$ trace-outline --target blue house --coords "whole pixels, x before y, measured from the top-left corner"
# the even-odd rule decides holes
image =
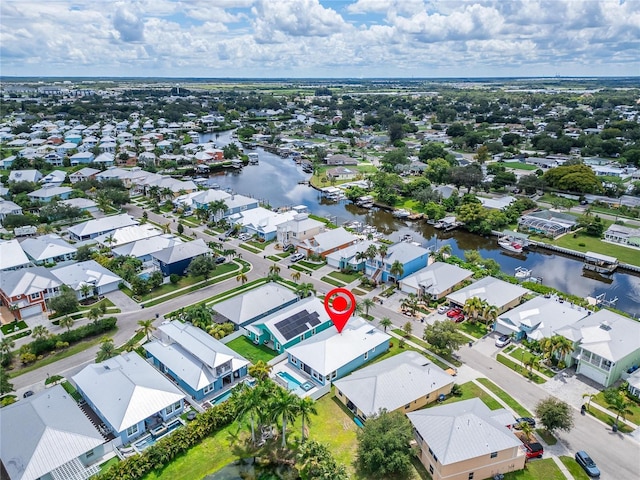
[[[173,384],[136,352],[129,352],[96,364],[88,365],[72,378],[79,392],[93,410],[104,423],[109,431],[121,439],[123,444],[129,443],[147,431],[157,435],[168,430],[168,424],[179,420],[169,421],[184,411],[184,394]]]
[[[160,325],[157,330],[157,339],[144,345],[148,356],[156,367],[174,381],[195,400],[201,401],[207,397],[214,397],[231,388],[247,376],[247,368],[250,362],[213,337],[197,327],[177,321],[173,321]]]
[[[81,164],[88,164],[94,161],[95,157],[93,153],[89,151],[85,151],[83,152],[79,152],[71,156],[70,159],[71,165],[73,166]]]
[[[40,189],[27,194],[31,201],[38,201],[44,203],[48,203],[52,201],[54,197],[56,197],[61,200],[65,200],[69,199],[71,194],[73,190],[71,187],[60,187],[53,185],[49,184]]]
[[[317,298],[312,296],[295,303],[286,308],[246,326],[247,335],[255,344],[264,345],[280,354],[290,347],[327,329],[333,324],[324,307],[324,303]]]
[[[365,272],[369,277],[378,282],[398,281],[409,275],[410,275],[427,266],[429,254],[428,250],[420,246],[405,242],[400,242],[388,247],[385,257],[379,255],[372,259],[368,259],[365,266]],[[402,274],[391,274],[391,267],[397,261],[402,267]]]
[[[194,258],[204,255],[210,255],[212,251],[201,238],[190,242],[173,245],[151,254],[153,261],[156,266],[163,274],[166,277],[172,274],[184,275],[189,265]]]
[[[324,331],[287,349],[288,359],[287,365],[322,386],[347,375],[354,370],[387,351],[391,337],[360,317],[355,317],[350,319],[340,334],[334,325]]]

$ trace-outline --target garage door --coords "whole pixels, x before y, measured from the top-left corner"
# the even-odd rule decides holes
[[[27,318],[32,316],[37,315],[42,313],[42,309],[40,305],[36,305],[28,307],[21,309],[20,308],[20,313],[22,319]]]
[[[577,373],[581,374],[597,382],[602,385],[606,385],[607,374],[593,367],[589,364],[585,362],[581,362],[579,369],[578,368]]]

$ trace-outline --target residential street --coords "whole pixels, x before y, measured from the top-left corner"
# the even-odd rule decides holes
[[[627,479],[636,478],[640,462],[640,444],[630,436],[612,432],[610,428],[589,416],[580,416],[580,405],[572,405],[575,409],[575,427],[569,432],[558,432],[557,436],[566,451],[561,453],[560,443],[553,451],[572,456],[578,450],[583,449],[589,452],[603,472],[602,479]],[[549,392],[542,387],[528,381],[491,358],[493,338],[488,337],[475,343],[473,347],[463,346],[459,352],[462,361],[493,381],[531,411],[539,400],[549,396]],[[156,325],[164,320],[163,315],[179,308],[194,304],[236,286],[236,279],[231,279],[167,301],[153,307],[130,310],[116,315],[118,319],[118,330],[114,337],[115,345],[121,345],[134,335],[139,320],[154,318],[158,314]],[[44,381],[48,375],[60,374],[70,378],[87,364],[94,362],[99,346],[95,346],[71,357],[66,358],[47,366],[19,376],[12,381],[20,398],[27,388],[36,391],[44,388]],[[400,327],[410,320],[414,325],[414,334],[421,336],[423,323],[399,313],[397,294],[382,305],[376,304],[370,311],[376,318],[389,317],[396,326]],[[265,277],[273,261],[264,258],[264,254],[257,255],[239,248],[237,238],[224,243],[226,248],[233,248],[242,253],[242,257],[252,263],[253,267],[247,275],[249,280]],[[305,273],[301,282],[311,282],[319,293],[325,293],[334,287],[319,279],[325,270],[320,270],[308,277]],[[295,271],[287,268],[288,262],[284,260],[278,263],[281,267],[280,275],[286,279]],[[147,211],[150,221],[165,225],[169,219]],[[218,238],[196,229],[198,238],[219,242]],[[138,217],[142,215],[142,208],[130,206],[128,212]],[[379,293],[379,288],[366,295],[371,297]],[[191,234],[191,228],[186,228],[186,233]],[[171,227],[177,227],[177,223],[171,222]],[[427,320],[431,322],[435,317],[429,316]]]

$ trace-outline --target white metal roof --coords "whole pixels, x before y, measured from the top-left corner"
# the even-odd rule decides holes
[[[213,308],[219,314],[236,324],[240,324],[257,317],[262,314],[279,308],[297,298],[297,295],[289,289],[279,285],[274,282],[273,281],[244,293],[215,304]]]
[[[184,394],[159,372],[135,352],[129,352],[96,364],[90,364],[73,377],[74,381],[85,395],[90,399],[102,415],[117,432],[121,432],[155,414],[184,398]]]
[[[177,244],[184,243],[181,239],[171,234],[163,234],[128,243],[112,249],[112,252],[117,256],[132,256],[138,258],[146,256]]]
[[[334,382],[336,387],[368,417],[382,409],[392,411],[440,389],[445,386],[454,383],[453,377],[419,353],[414,351],[406,351],[377,363],[368,366]]]
[[[94,260],[90,260],[82,262],[76,263],[51,269],[51,273],[63,283],[77,291],[83,284],[90,284],[99,287],[113,283],[122,281],[121,277],[102,266]]]
[[[162,231],[158,228],[151,224],[143,224],[141,225],[132,225],[121,228],[109,233],[101,235],[95,238],[95,241],[101,245],[109,247],[115,247],[124,245],[132,242],[157,236],[162,234]]]
[[[357,237],[343,228],[343,226],[335,229],[331,229],[315,235],[314,240],[318,245],[317,249],[319,254],[320,253],[328,251],[350,243],[354,243],[357,239]]]
[[[73,400],[61,386],[58,385],[0,409],[0,456],[11,480],[35,480],[103,443],[103,438]]]
[[[28,256],[37,261],[43,261],[55,257],[75,253],[77,249],[59,236],[55,234],[49,234],[38,237],[28,238],[21,242],[21,246],[22,248]]]
[[[171,246],[156,252],[152,253],[153,257],[167,264],[171,264],[186,259],[193,258],[200,255],[211,253],[211,249],[206,244],[203,239],[197,239],[192,241]]]
[[[422,288],[427,294],[434,295],[438,295],[472,276],[473,272],[462,268],[458,266],[442,262],[435,262],[430,265],[407,277],[401,280],[401,283],[409,286],[417,290]]]
[[[93,219],[83,223],[78,224],[68,228],[68,231],[78,237],[83,237],[111,231],[128,226],[138,224],[138,221],[128,214],[121,214],[112,216],[104,217],[97,219]]]
[[[20,244],[16,239],[4,241],[0,239],[0,270],[5,270],[23,266],[31,264]]]
[[[481,279],[459,290],[448,295],[446,298],[455,303],[463,306],[467,299],[477,297],[485,301],[490,305],[494,305],[499,309],[518,298],[530,292],[530,291],[518,285],[512,284],[489,276]]]

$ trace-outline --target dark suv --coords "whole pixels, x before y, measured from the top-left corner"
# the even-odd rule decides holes
[[[595,463],[585,451],[578,451],[575,455],[575,459],[578,464],[583,468],[589,477],[596,478],[600,477],[600,472]]]

